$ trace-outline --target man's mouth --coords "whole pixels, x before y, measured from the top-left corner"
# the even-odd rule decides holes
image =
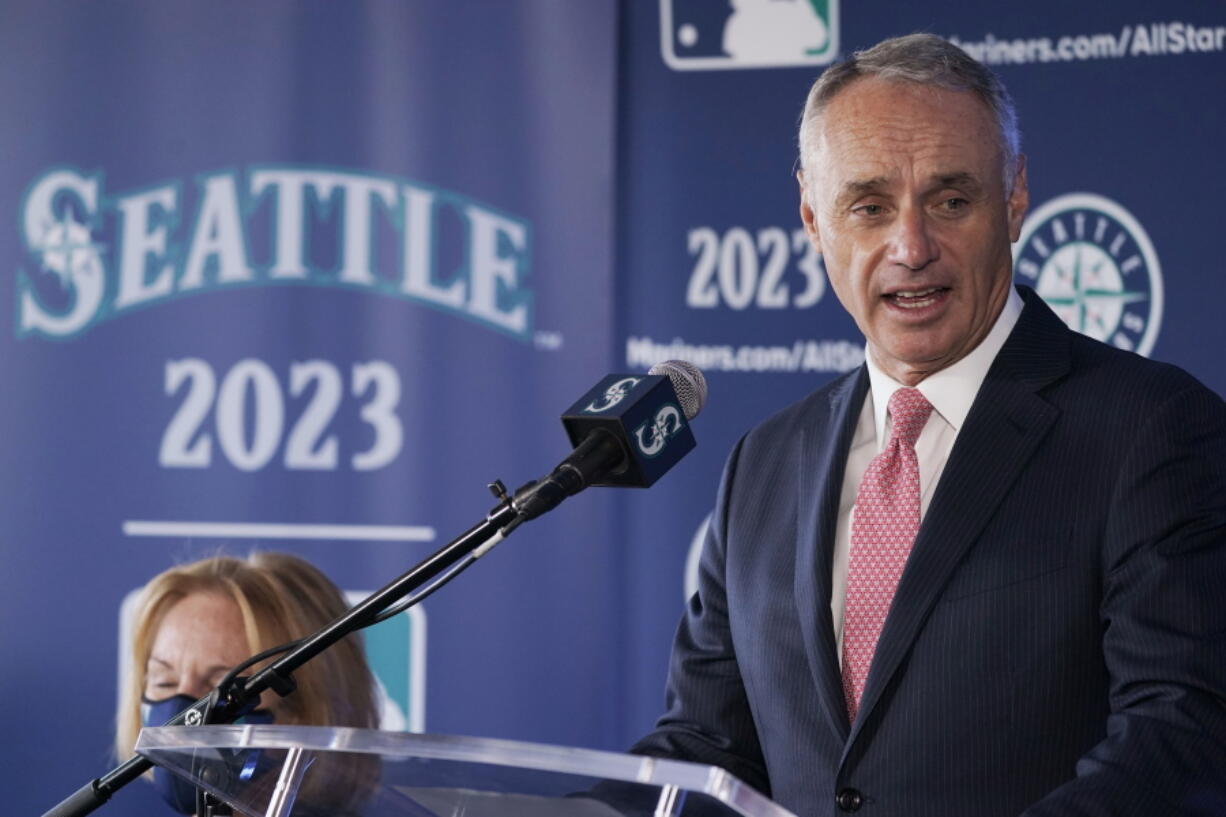
[[[931,305],[950,291],[948,287],[935,286],[926,288],[909,290],[900,290],[883,295],[893,305],[907,309],[920,309]]]

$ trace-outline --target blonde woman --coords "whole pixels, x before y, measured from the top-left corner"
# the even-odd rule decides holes
[[[168,569],[146,584],[135,621],[129,670],[117,718],[116,751],[121,760],[130,756],[141,725],[159,725],[210,691],[232,667],[257,652],[309,635],[342,615],[348,606],[336,586],[316,568],[300,558],[284,553],[258,552],[242,559],[222,555]],[[293,673],[298,689],[285,699],[266,691],[255,712],[246,717],[247,722],[373,728],[378,724],[375,686],[358,635],[342,640]],[[311,791],[339,813],[346,809],[335,798],[366,789],[375,773],[368,763],[328,762],[313,769],[305,782],[302,799],[309,800]],[[183,813],[195,813],[195,791],[162,769],[153,770],[154,783],[170,805]]]

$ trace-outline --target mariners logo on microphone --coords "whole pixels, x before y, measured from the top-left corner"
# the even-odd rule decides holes
[[[659,409],[653,418],[636,428],[634,432],[635,443],[642,454],[648,457],[655,457],[664,449],[670,439],[680,432],[684,425],[680,409],[673,404],[666,404]]]
[[[830,63],[838,52],[838,0],[737,0],[731,3],[714,3],[709,0],[660,0],[662,58],[673,70],[708,70],[818,65]]]
[[[607,411],[622,402],[629,393],[641,382],[641,378],[633,377],[626,377],[609,386],[600,398],[589,403],[583,410],[590,413],[599,413]]]
[[[1120,204],[1097,194],[1077,193],[1060,196],[1042,205],[1027,218],[1014,252],[1016,279],[1034,287],[1043,300],[1074,330],[1126,350],[1148,356],[1154,345],[1162,319],[1163,291],[1160,263],[1151,241],[1139,222]]]

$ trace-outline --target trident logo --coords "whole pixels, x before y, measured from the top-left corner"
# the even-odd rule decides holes
[[[594,401],[584,408],[584,412],[597,413],[607,411],[618,404],[641,382],[641,378],[633,377],[626,377],[609,386],[602,397]]]
[[[653,419],[644,423],[635,430],[635,439],[640,451],[647,457],[654,457],[662,451],[669,439],[678,433],[683,426],[681,411],[673,405],[666,405],[658,411]]]

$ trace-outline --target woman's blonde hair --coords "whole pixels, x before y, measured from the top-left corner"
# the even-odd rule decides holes
[[[141,705],[152,643],[167,612],[184,597],[198,593],[209,593],[232,599],[240,610],[251,654],[312,634],[343,614],[348,607],[337,587],[313,565],[298,557],[284,553],[256,552],[244,559],[221,555],[168,569],[151,580],[144,589],[135,622],[127,675],[118,710],[115,748],[120,761],[131,755],[141,724]],[[298,688],[286,698],[277,698],[271,708],[278,724],[376,728],[378,720],[373,677],[367,664],[359,634],[343,639],[293,673]]]

